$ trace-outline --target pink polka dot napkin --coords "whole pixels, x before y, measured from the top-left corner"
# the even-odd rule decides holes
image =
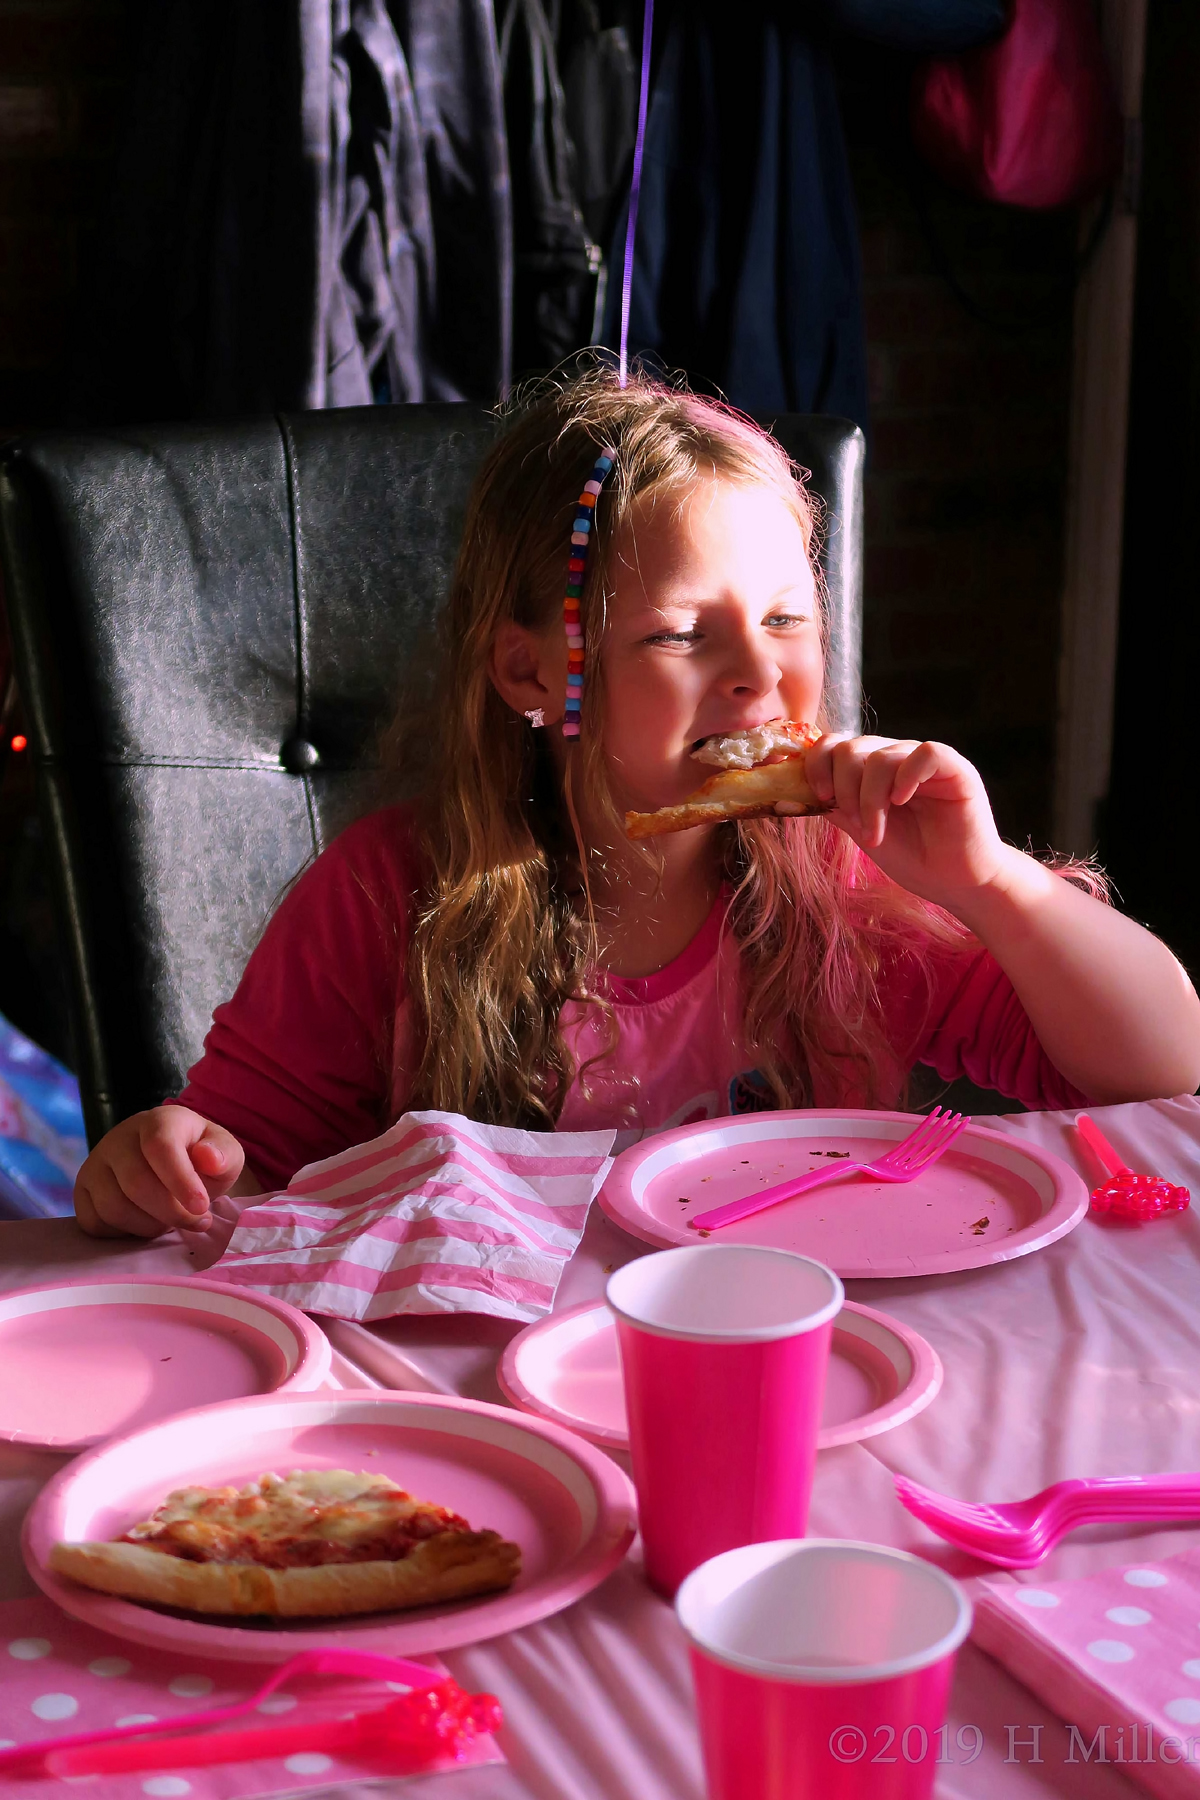
[[[261,1686],[271,1671],[269,1665],[224,1663],[176,1657],[121,1641],[69,1618],[48,1600],[40,1597],[0,1603],[0,1744],[4,1747],[131,1723],[143,1723],[237,1702]],[[306,1751],[277,1759],[118,1776],[82,1778],[89,1800],[250,1800],[257,1796],[304,1793],[339,1783],[395,1779],[337,1756]],[[387,1701],[388,1688],[378,1681],[325,1677],[298,1683],[263,1702],[261,1725],[331,1718]],[[26,1779],[6,1770],[0,1777],[4,1800],[41,1800],[62,1785],[32,1773]],[[479,1740],[465,1759],[447,1768],[505,1762],[491,1737]],[[245,1729],[255,1722],[250,1714],[229,1729]],[[447,1672],[437,1658],[424,1658],[431,1667]]]
[[[1044,1583],[1000,1577],[978,1583],[973,1638],[1051,1708],[1064,1723],[1061,1745],[1044,1744],[1042,1755],[1077,1763],[1111,1763],[1151,1794],[1173,1800],[1200,1797],[1200,1549],[1160,1562],[1107,1569],[1087,1578]]]

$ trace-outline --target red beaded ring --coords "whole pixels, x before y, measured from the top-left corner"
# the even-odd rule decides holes
[[[562,733],[565,738],[579,738],[582,696],[584,683],[584,642],[580,612],[580,599],[583,590],[594,509],[604,481],[614,465],[615,453],[607,447],[597,460],[580,496],[571,536],[571,549],[564,603],[564,621],[568,650],[567,693]]]

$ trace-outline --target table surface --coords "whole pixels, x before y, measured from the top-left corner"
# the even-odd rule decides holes
[[[887,1311],[925,1335],[945,1363],[945,1387],[928,1411],[885,1435],[820,1453],[810,1516],[812,1534],[871,1540],[920,1551],[970,1583],[982,1566],[948,1549],[898,1505],[890,1476],[899,1471],[946,1493],[992,1500],[1020,1498],[1060,1478],[1200,1468],[1200,1358],[1196,1354],[1200,1277],[1200,1100],[1182,1099],[1092,1110],[1127,1162],[1191,1186],[1198,1206],[1139,1229],[1106,1228],[1089,1219],[1051,1247],[1006,1264],[948,1276],[847,1283],[847,1297]],[[539,1625],[445,1657],[462,1684],[500,1695],[509,1768],[455,1773],[452,1800],[704,1800],[686,1653],[670,1608],[644,1586],[635,1548],[627,1562],[590,1597]],[[1065,1727],[1015,1679],[968,1643],[960,1655],[938,1800],[1044,1800],[1048,1795],[1127,1800],[1140,1793],[1115,1766],[1067,1764]],[[499,1402],[495,1361],[516,1327],[498,1319],[461,1316],[398,1320],[370,1328],[329,1322],[341,1384],[451,1392]],[[193,1270],[197,1264],[175,1233],[148,1245],[87,1240],[66,1220],[0,1224],[0,1290],[103,1272],[153,1275]],[[1195,1541],[1195,1528],[1094,1528],[1068,1539],[1029,1580],[1081,1575],[1106,1565],[1171,1556]],[[29,1503],[63,1458],[0,1445],[0,1599],[34,1592],[18,1552],[19,1525]],[[646,1251],[593,1210],[582,1245],[563,1276],[556,1306],[598,1297],[610,1269]],[[1061,1154],[1091,1182],[1096,1173],[1078,1154],[1066,1114],[1028,1114],[982,1121]],[[954,1732],[960,1724],[980,1727],[985,1748],[969,1767],[957,1764]],[[450,1795],[444,1776],[404,1783],[406,1795]],[[1028,1747],[1036,1724],[1044,1725],[1039,1764]]]

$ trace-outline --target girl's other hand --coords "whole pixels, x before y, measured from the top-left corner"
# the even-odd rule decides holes
[[[135,1114],[109,1131],[88,1155],[75,1181],[74,1200],[77,1219],[84,1232],[101,1237],[129,1235],[150,1239],[172,1228],[206,1230],[212,1221],[210,1202],[230,1192],[243,1172],[245,1159],[242,1147],[229,1132],[185,1107],[170,1105]]]
[[[998,878],[1009,853],[998,834],[982,779],[972,764],[946,744],[869,736],[847,737],[827,733],[806,756],[806,774],[820,800],[835,803],[830,816],[887,874],[911,892],[952,910]]]
[[[1186,973],[1164,944],[1127,917],[999,838],[980,775],[961,755],[941,743],[827,736],[806,755],[806,775],[817,796],[834,807],[829,816],[896,882],[954,914],[994,957],[1028,1016],[1041,1048],[1059,1073],[1092,1102],[1104,1105],[1193,1093],[1200,1079],[1200,1001]]]

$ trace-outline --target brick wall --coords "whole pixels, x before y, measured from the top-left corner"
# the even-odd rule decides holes
[[[1073,215],[1029,215],[951,194],[920,171],[908,152],[904,113],[911,72],[903,59],[854,47],[841,64],[844,112],[861,223],[872,408],[872,440],[867,483],[865,686],[878,729],[887,734],[938,738],[953,743],[982,768],[1004,834],[1040,848],[1048,834],[1055,712],[1071,345],[1071,278],[1076,227]],[[938,269],[943,256],[968,299],[994,323],[972,317]]]
[[[63,404],[58,365],[76,301],[81,250],[96,222],[113,151],[119,134],[129,69],[131,0],[0,0],[0,433],[56,418]]]

